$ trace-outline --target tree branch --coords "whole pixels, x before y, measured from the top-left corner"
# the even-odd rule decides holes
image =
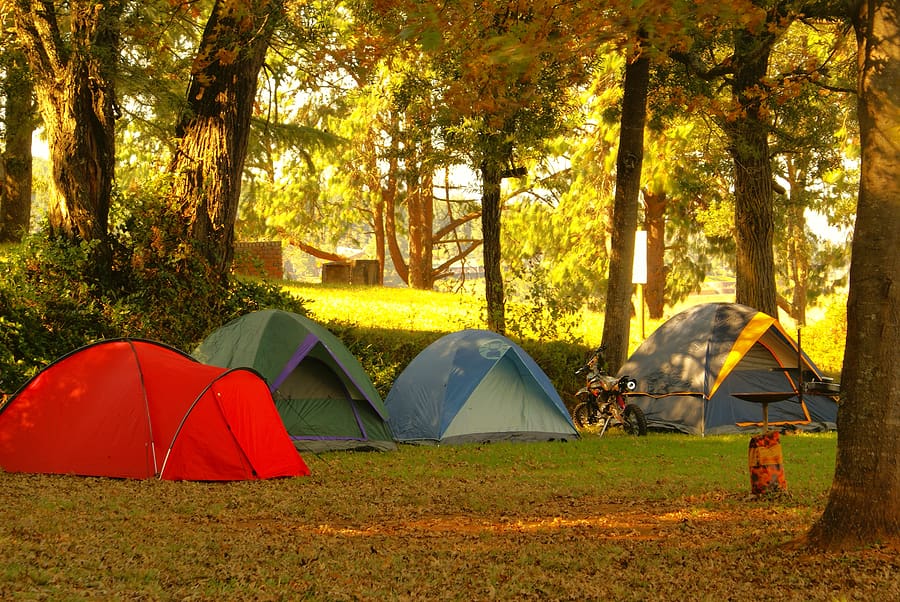
[[[276,230],[279,235],[290,244],[313,256],[326,261],[346,261],[350,258],[339,254],[328,252],[298,240],[292,236],[283,229],[277,228]]]
[[[448,259],[432,271],[436,276],[441,277],[445,276],[449,266],[466,257],[483,244],[481,240],[475,240],[468,247],[453,257]]]
[[[442,240],[445,236],[458,227],[464,224],[479,218],[481,215],[481,211],[475,211],[454,219],[445,226],[436,231],[432,237],[436,240]]]

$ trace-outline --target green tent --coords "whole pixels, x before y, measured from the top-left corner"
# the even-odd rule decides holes
[[[251,367],[261,374],[270,386],[276,406],[290,436],[298,450],[312,452],[353,449],[358,450],[396,450],[387,421],[387,412],[382,399],[361,364],[338,338],[324,327],[301,315],[279,310],[263,310],[241,316],[210,334],[193,353],[201,362],[224,367]]]

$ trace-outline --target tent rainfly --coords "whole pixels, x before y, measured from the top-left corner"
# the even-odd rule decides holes
[[[174,348],[147,340],[113,339],[86,346],[55,361],[30,380],[0,409],[0,469],[10,472],[65,474],[121,478],[212,481],[251,480],[308,475],[308,468],[288,438],[265,383],[259,375],[247,369],[228,370],[202,364]]]
[[[207,336],[193,353],[203,363],[226,367],[252,367],[268,381],[276,406],[291,439],[298,450],[313,452],[340,450],[396,450],[396,445],[389,430],[384,402],[359,361],[333,333],[310,319],[292,312],[270,309],[246,314],[228,323]]]
[[[804,382],[823,381],[820,371],[774,318],[747,306],[731,303],[708,303],[689,308],[669,319],[641,344],[619,371],[619,375],[627,375],[637,379],[637,388],[628,398],[643,409],[651,428],[703,435],[741,432],[762,426],[762,404],[741,399],[742,394],[793,393],[784,400],[767,404],[769,425],[811,430],[836,429],[837,403],[833,397],[803,392],[801,401],[799,393]]]
[[[508,440],[527,441],[576,439],[578,435],[568,411],[547,376],[524,350],[506,337],[484,330],[464,330],[441,337],[419,353],[397,378],[385,401],[390,415],[390,425],[398,441],[412,443],[451,444]]]

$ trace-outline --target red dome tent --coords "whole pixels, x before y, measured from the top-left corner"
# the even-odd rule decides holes
[[[116,339],[88,345],[61,358],[36,375],[0,409],[0,469],[10,472],[71,474],[125,478],[216,481],[249,480],[306,475],[310,472],[288,437],[264,379],[249,369],[227,369],[205,365],[173,348],[146,340]]]

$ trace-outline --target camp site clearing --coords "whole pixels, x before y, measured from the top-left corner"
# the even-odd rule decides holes
[[[900,595],[900,552],[879,547],[843,554],[812,554],[795,545],[822,511],[834,467],[835,433],[783,436],[788,493],[758,500],[749,495],[746,435],[697,436],[652,433],[646,437],[604,436],[565,442],[506,443],[401,447],[395,452],[332,452],[304,455],[311,473],[308,477],[217,483],[0,473],[0,595],[3,599],[288,600],[759,600],[890,600]]]

